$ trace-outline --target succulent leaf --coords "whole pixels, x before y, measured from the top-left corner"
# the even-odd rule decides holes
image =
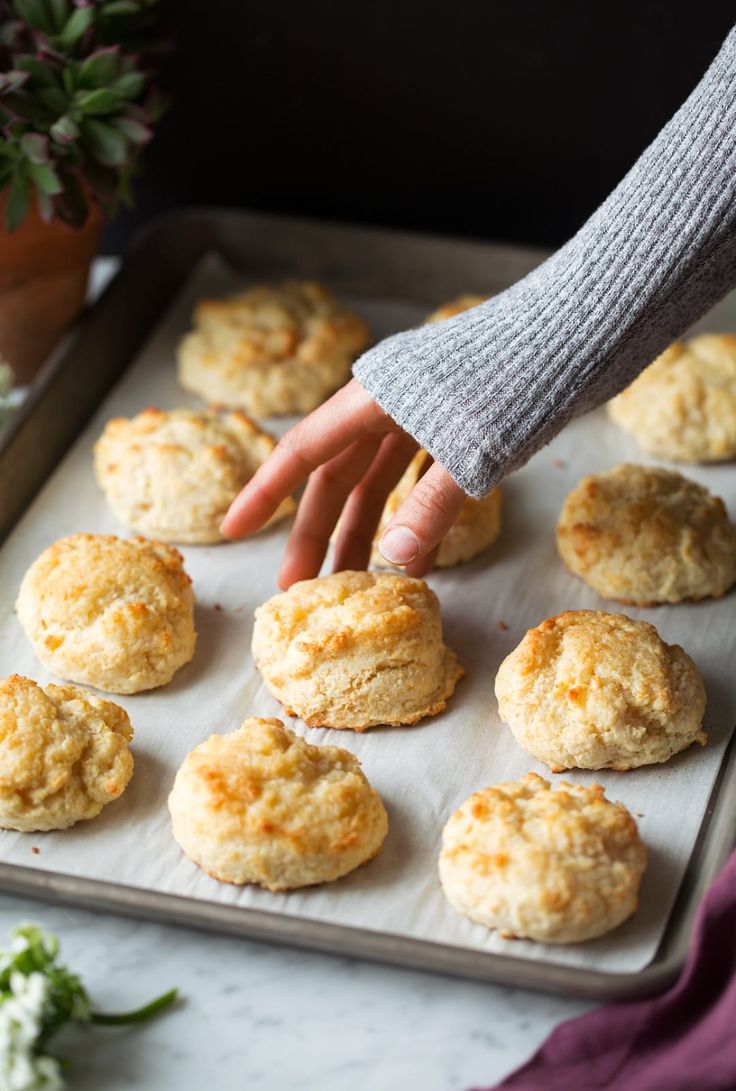
[[[120,166],[125,162],[127,155],[127,144],[125,138],[111,126],[103,122],[86,117],[82,124],[82,135],[93,156],[102,164],[108,166]]]
[[[69,96],[73,95],[75,88],[75,71],[73,65],[65,65],[61,72],[64,89]]]
[[[58,87],[58,82],[52,69],[40,59],[30,54],[17,56],[15,62],[15,68],[20,70],[26,73],[33,78],[34,83],[40,86],[51,87]]]
[[[57,174],[53,167],[49,165],[41,165],[30,162],[27,168],[29,176],[38,190],[51,196],[60,193],[63,187]]]
[[[20,20],[16,20],[9,18],[4,18],[0,23],[0,44],[9,47],[20,48],[20,42],[23,33],[24,25]]]
[[[151,139],[153,126],[162,113],[163,101],[151,86],[147,63],[153,56],[150,31],[160,0],[0,0],[0,190],[6,190],[5,217],[7,226],[16,227],[30,210],[32,195],[43,219],[58,218],[75,227],[85,221],[91,199],[112,212],[118,202],[131,202],[130,182],[142,147]]]
[[[8,232],[17,229],[25,218],[29,209],[30,199],[29,188],[25,180],[15,174],[11,183],[9,197],[5,207],[5,225]]]
[[[148,142],[152,137],[152,129],[135,119],[121,116],[112,120],[111,124],[124,136],[133,144],[142,145]]]
[[[121,16],[134,16],[139,14],[141,10],[141,5],[133,0],[112,0],[112,2],[106,4],[102,10],[101,15],[106,18]]]
[[[145,85],[145,77],[142,72],[131,71],[122,75],[113,82],[111,86],[120,96],[126,99],[136,99],[142,92]]]
[[[48,141],[47,137],[41,134],[28,132],[21,137],[20,146],[27,159],[34,165],[44,165],[48,163],[49,156]]]
[[[56,115],[64,112],[67,107],[68,100],[64,91],[57,87],[42,87],[36,93],[40,102]]]
[[[77,44],[93,23],[95,15],[95,8],[91,7],[78,7],[69,18],[60,33],[56,36],[55,40],[59,49],[67,51]]]
[[[110,89],[104,88],[99,88],[91,91],[77,92],[74,99],[74,105],[85,114],[96,115],[108,114],[120,106],[120,96]]]
[[[48,10],[54,33],[58,34],[63,28],[70,14],[70,6],[67,0],[46,0],[46,6]]]
[[[53,34],[53,25],[50,18],[43,0],[14,0],[14,8],[19,17],[26,22],[33,28],[41,31],[46,34]]]
[[[29,74],[23,71],[10,71],[8,72],[0,73],[0,94],[5,94],[14,92],[20,90],[28,80]]]
[[[49,131],[51,137],[60,144],[66,145],[77,139],[79,135],[79,127],[73,119],[66,113],[56,121],[51,127]]]
[[[19,118],[34,123],[43,129],[55,119],[54,113],[40,101],[24,91],[6,94],[3,99],[3,107]]]
[[[94,89],[107,85],[117,76],[119,67],[119,47],[108,47],[96,51],[84,60],[79,67],[77,78],[77,86],[81,89]]]

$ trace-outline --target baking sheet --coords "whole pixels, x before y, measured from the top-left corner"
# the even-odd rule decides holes
[[[665,640],[682,643],[699,665],[707,686],[709,747],[691,749],[663,766],[625,773],[567,773],[564,779],[605,784],[608,794],[637,812],[650,857],[637,915],[608,937],[568,949],[502,939],[456,914],[443,898],[435,873],[441,830],[448,815],[474,789],[533,770],[551,776],[519,749],[497,715],[492,689],[497,666],[530,626],[563,609],[607,606],[561,565],[555,550],[554,525],[564,496],[581,475],[626,460],[648,461],[599,411],[575,423],[505,484],[505,527],[498,544],[470,565],[429,577],[442,603],[447,642],[456,650],[467,672],[445,714],[410,728],[374,730],[363,735],[291,725],[313,742],[329,741],[352,749],[388,806],[390,834],[378,859],[335,884],[282,895],[216,883],[182,855],[170,835],[165,799],[183,755],[209,734],[234,729],[246,715],[281,715],[280,707],[263,687],[249,655],[253,609],[277,590],[275,580],[289,527],[277,527],[245,543],[183,549],[197,598],[198,649],[194,660],[164,689],[128,697],[112,697],[127,709],[135,728],[136,773],[124,796],[93,821],[60,833],[24,835],[0,831],[0,859],[24,866],[459,946],[615,973],[638,971],[653,958],[692,848],[736,713],[729,681],[734,659],[733,599],[627,612],[654,621]],[[23,673],[44,682],[52,679],[37,662],[13,614],[13,601],[26,566],[54,539],[78,531],[126,534],[107,509],[92,476],[91,447],[109,416],[132,414],[149,404],[165,408],[200,404],[177,387],[173,351],[198,296],[233,290],[244,283],[214,255],[202,262],[141,353],[54,474],[0,552],[0,674]],[[424,309],[408,301],[353,300],[377,338],[422,320]],[[687,470],[736,508],[736,475],[731,465]]]

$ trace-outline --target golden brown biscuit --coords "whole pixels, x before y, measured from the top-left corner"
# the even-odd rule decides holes
[[[709,462],[735,458],[736,454],[736,334],[711,334],[698,336],[685,343],[675,342],[663,353],[627,388],[609,403],[608,411],[612,420],[635,438],[642,448],[653,456],[688,463]]]
[[[570,768],[627,770],[643,765],[662,762],[696,742],[704,746],[708,739],[701,727],[705,704],[705,691],[697,667],[680,646],[664,644],[653,625],[618,614],[581,610],[562,613],[529,630],[517,648],[503,661],[496,676],[495,689],[501,718],[509,725],[519,745],[557,772]]]
[[[193,618],[194,595],[179,552],[169,545],[138,537],[126,540],[112,536],[77,534],[59,540],[45,550],[28,570],[22,582],[16,605],[19,620],[43,666],[61,677],[115,693],[133,693],[167,684],[179,668],[193,658],[196,637]]]
[[[150,407],[131,419],[117,418],[109,421],[95,446],[95,469],[97,480],[118,520],[147,536],[170,542],[197,544],[223,542],[219,527],[233,499],[275,448],[275,440],[241,412],[223,412],[180,409],[164,412]],[[287,497],[270,520],[270,524],[293,512],[295,504]]]
[[[435,562],[436,567],[449,567],[468,562],[488,548],[499,536],[501,528],[502,494],[497,486],[483,499],[466,498],[456,521],[441,543]],[[390,567],[390,563],[380,553],[378,543],[386,528],[421,476],[429,457],[425,451],[418,451],[396,487],[389,495],[375,536],[371,556],[371,563],[378,567]]]
[[[448,900],[460,913],[489,928],[498,929],[504,938],[527,938],[546,943],[577,943],[605,934],[634,914],[641,878],[646,865],[646,851],[635,822],[623,804],[608,801],[600,784],[587,787],[560,782],[556,787],[532,772],[516,780],[475,792],[451,817],[444,828],[439,868],[441,882]]]
[[[368,345],[369,335],[363,320],[338,301],[322,285],[308,281],[288,281],[281,284],[257,286],[230,298],[200,301],[194,313],[194,329],[183,338],[178,351],[180,385],[211,403],[244,410],[257,417],[310,412],[348,379],[352,360]]]
[[[455,316],[484,302],[488,297],[476,294],[464,294],[451,301],[444,304],[431,313],[425,320],[425,324],[431,324],[445,320]]]
[[[256,610],[252,654],[269,690],[284,705],[288,714],[299,716],[307,725],[362,730],[375,725],[407,725],[442,711],[463,672],[454,653],[444,645],[438,600],[424,581],[399,575],[347,571],[296,583],[285,593],[276,595]]]
[[[623,464],[604,472],[584,477],[566,498],[557,527],[557,549],[569,569],[605,597],[640,606],[723,595],[736,581],[736,527],[730,522],[722,499],[712,496],[707,489],[677,473],[660,468]]]
[[[67,828],[78,821],[92,819],[107,805],[123,793],[132,775],[133,760],[128,748],[133,732],[127,713],[119,706],[73,686],[48,685],[43,688],[30,679],[14,674],[0,682],[0,827],[21,831],[40,831]]]
[[[389,828],[385,808],[352,754],[338,747],[309,745],[276,719],[247,718],[238,730],[225,735],[212,735],[187,756],[177,774],[169,800],[174,836],[187,855],[214,878],[236,884],[255,883],[274,891],[290,889],[337,880],[378,854]]]

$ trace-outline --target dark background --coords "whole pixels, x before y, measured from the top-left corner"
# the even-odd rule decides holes
[[[146,155],[145,172],[138,182],[138,207],[107,230],[106,249],[119,249],[136,226],[153,214],[184,204],[221,204],[555,246],[571,235],[615,184],[695,85],[736,17],[734,0],[684,0],[636,3],[454,0],[323,0],[259,4],[234,0],[163,0],[164,26],[174,46],[160,74],[173,103]]]

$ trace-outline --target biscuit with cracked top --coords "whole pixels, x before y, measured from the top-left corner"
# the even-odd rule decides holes
[[[75,534],[52,543],[34,562],[23,577],[16,604],[18,618],[40,661],[48,670],[68,680],[115,693],[130,694],[164,685],[193,657],[196,638],[193,614],[194,594],[180,554],[173,546],[139,537],[123,539],[108,535]]]
[[[453,652],[444,645],[438,600],[424,581],[400,575],[347,571],[296,583],[286,592],[275,596],[256,610],[252,654],[269,690],[284,705],[289,715],[298,715],[307,725],[361,730],[378,725],[408,725],[442,711],[464,672]]]
[[[515,650],[501,662],[494,685],[501,719],[509,725],[518,744],[557,773],[569,768],[626,770],[653,763],[661,763],[695,743],[705,745],[707,738],[701,727],[705,706],[705,689],[697,667],[680,646],[665,644],[652,624],[622,615],[589,610],[567,611],[530,629]]]
[[[646,866],[646,851],[635,822],[623,804],[608,801],[601,785],[583,786],[559,782],[556,786],[532,772],[518,779],[474,792],[451,817],[444,828],[439,863],[440,882],[450,903],[460,913],[489,928],[498,930],[504,938],[526,938],[544,943],[563,944],[582,942],[612,931],[636,911],[641,878]]]
[[[254,883],[276,892],[337,880],[378,855],[388,830],[388,820],[382,801],[365,776],[357,759],[348,751],[333,746],[308,744],[276,719],[247,718],[239,729],[226,735],[213,735],[188,754],[178,772],[168,801],[174,837],[186,854],[213,878],[235,884]]]

